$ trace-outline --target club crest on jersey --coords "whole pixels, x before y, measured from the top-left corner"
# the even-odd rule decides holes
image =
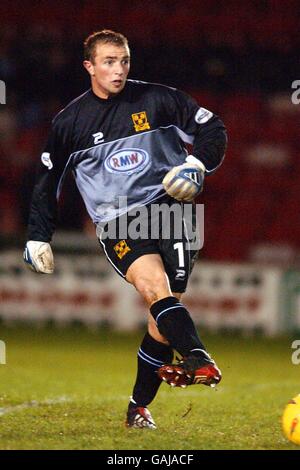
[[[111,154],[106,158],[104,163],[105,167],[109,172],[114,173],[124,173],[128,175],[140,171],[146,167],[150,163],[150,158],[149,154],[145,151],[141,149],[127,148],[129,149],[125,149],[119,150]]]
[[[146,130],[150,129],[150,125],[148,121],[147,115],[145,111],[137,113],[133,114],[132,113],[132,118],[134,125],[135,131],[137,132]]]

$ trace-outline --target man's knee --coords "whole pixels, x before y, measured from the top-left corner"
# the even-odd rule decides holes
[[[138,292],[139,292],[149,305],[151,305],[155,302],[166,296],[170,295],[169,291],[168,280],[166,273],[162,271],[163,272],[154,273],[150,276],[146,275],[145,276],[141,276],[135,280],[134,285]]]

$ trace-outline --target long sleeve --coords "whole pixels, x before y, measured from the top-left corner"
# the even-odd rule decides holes
[[[27,240],[32,240],[50,242],[56,225],[59,187],[66,165],[69,154],[67,132],[64,130],[60,120],[54,120],[52,126],[49,136],[38,166],[36,180],[33,192],[29,216]]]
[[[177,127],[182,131],[182,139],[186,142],[193,144],[193,155],[201,161],[205,166],[208,174],[216,170],[223,160],[227,143],[227,136],[225,126],[219,117],[208,110],[199,106],[193,98],[186,94],[178,90],[171,89],[173,114],[173,118]]]

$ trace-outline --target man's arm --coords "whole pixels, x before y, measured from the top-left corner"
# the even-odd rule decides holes
[[[203,163],[205,167],[205,173],[209,174],[215,171],[221,164],[224,158],[227,145],[227,136],[226,129],[220,118],[204,108],[200,108],[196,114],[194,120],[199,120],[194,134],[193,151],[193,155]],[[205,115],[208,114],[208,120],[204,122],[201,121],[201,116]]]
[[[57,217],[57,207],[58,187],[64,171],[68,157],[68,149],[66,133],[63,129],[61,123],[54,120],[50,134],[39,163],[30,209],[28,225],[27,241],[24,253],[24,260],[27,265],[36,272],[49,273],[53,273],[54,265],[52,251],[49,243],[51,240],[55,229]]]
[[[222,121],[210,111],[199,106],[189,95],[177,90],[171,89],[170,95],[169,105],[173,113],[172,117],[175,125],[179,129],[182,140],[193,145],[193,155],[189,155],[186,159],[186,163],[174,168],[168,172],[163,181],[164,186],[167,193],[176,199],[186,201],[191,201],[201,192],[204,180],[204,175],[214,172],[222,162],[224,157],[227,143],[227,136],[225,127]]]
[[[203,163],[206,169],[205,173],[208,174],[216,170],[223,160],[227,144],[227,135],[225,127],[220,118],[212,112],[202,107],[191,97],[187,94],[178,90],[172,91],[173,103],[173,119],[180,130],[183,131],[182,137],[184,141],[193,145],[193,155]]]

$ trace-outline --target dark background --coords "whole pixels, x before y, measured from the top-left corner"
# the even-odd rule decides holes
[[[200,0],[128,1],[17,1],[1,1],[0,10],[0,79],[6,82],[7,105],[0,105],[0,234],[1,244],[23,243],[36,164],[43,147],[52,117],[70,101],[89,87],[89,78],[82,66],[82,42],[89,33],[106,28],[120,31],[128,37],[132,55],[130,78],[152,81],[178,87],[192,94],[201,105],[220,115],[228,130],[229,146],[224,164],[214,175],[206,179],[205,190],[199,201],[205,203],[205,244],[202,254],[204,258],[215,260],[245,260],[299,265],[300,239],[300,202],[299,193],[300,173],[299,150],[300,105],[292,104],[292,82],[300,78],[300,38],[299,31],[300,9],[299,0],[231,1]],[[63,192],[58,230],[83,232],[94,237],[94,231],[73,182],[70,177]]]

